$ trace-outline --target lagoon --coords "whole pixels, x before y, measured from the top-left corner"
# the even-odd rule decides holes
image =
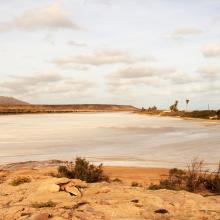
[[[102,162],[106,165],[137,166],[156,167],[182,167],[194,157],[198,157],[211,164],[219,163],[220,157],[220,123],[217,121],[197,120],[143,115],[125,112],[114,113],[76,113],[54,114],[42,114],[4,115],[0,116],[0,163],[6,163],[36,160],[46,160],[50,159],[69,160],[77,156],[86,157],[90,160],[96,162]]]

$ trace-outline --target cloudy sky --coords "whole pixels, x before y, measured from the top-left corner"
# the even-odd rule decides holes
[[[163,0],[30,0],[0,0],[0,95],[16,97],[32,103],[49,103],[54,104],[61,103],[102,103],[131,104],[139,107],[156,105],[162,108],[166,108],[176,100],[180,100],[180,105],[184,109],[186,97],[190,99],[190,109],[207,109],[208,103],[211,108],[220,108],[220,0],[187,0],[181,1]]]

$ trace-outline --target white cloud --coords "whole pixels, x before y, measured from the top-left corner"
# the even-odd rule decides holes
[[[11,93],[11,92],[15,94],[18,93],[25,93],[30,91],[38,87],[43,86],[50,84],[52,84],[55,82],[61,81],[63,79],[60,74],[54,73],[39,73],[37,74],[36,74],[28,76],[11,76],[9,80],[5,80],[4,82],[0,83],[0,88],[1,88]]]
[[[198,68],[197,72],[202,73],[209,75],[213,75],[220,74],[220,67],[214,66],[202,66]]]
[[[165,75],[164,75],[163,79],[165,80],[169,80],[172,84],[173,85],[187,84],[195,82],[197,82],[201,79],[196,75],[187,74],[181,70],[176,70],[174,71],[173,71]]]
[[[156,86],[160,84],[163,85],[171,85],[169,86],[182,85],[197,82],[199,80],[198,76],[194,75],[190,75],[183,72],[174,68],[160,68],[152,66],[134,66],[130,67],[122,68],[106,76],[105,78],[110,89],[111,90],[117,89],[121,89],[123,87],[143,85],[146,86]]]
[[[110,78],[118,79],[122,79],[147,78],[157,76],[161,76],[164,74],[174,71],[170,69],[161,69],[153,67],[147,66],[133,66],[131,67],[122,68],[115,72],[111,74],[110,73]]]
[[[202,74],[200,75],[203,77],[212,79],[217,77],[220,76],[220,68],[219,66],[215,66],[207,65],[206,66],[202,66],[198,68],[197,72]]]
[[[179,28],[175,30],[172,34],[172,36],[178,38],[190,36],[201,34],[203,31],[200,29],[196,27],[181,27],[183,28]]]
[[[79,26],[71,20],[71,17],[67,10],[60,4],[60,3],[56,2],[54,3],[49,5],[49,6],[42,8],[37,8],[28,10],[19,16],[16,17],[11,20],[4,22],[0,22],[0,32],[11,31],[9,30],[18,29],[30,30],[35,29],[53,29],[66,28],[78,30],[82,28]]]
[[[55,93],[63,94],[64,93],[68,93],[66,94],[73,93],[78,94],[80,95],[79,93],[85,94],[83,93],[88,90],[93,87],[94,87],[94,83],[89,81],[63,77],[60,74],[56,73],[38,73],[28,76],[12,76],[8,79],[0,83],[0,87],[2,92],[12,95],[29,95],[27,96],[34,95],[42,95],[49,94],[53,95]]]
[[[122,63],[129,64],[147,60],[144,58],[142,58],[131,56],[128,52],[120,50],[98,50],[92,53],[83,54],[72,57],[68,57],[60,58],[53,60],[53,64],[54,63],[58,65],[68,65],[77,64],[88,65],[92,65],[99,66],[97,65],[115,64]]]
[[[84,43],[72,41],[69,41],[68,44],[75,47],[85,47],[88,46]]]
[[[202,49],[202,52],[205,57],[220,57],[220,43],[215,43],[217,44],[210,44],[206,46]]]

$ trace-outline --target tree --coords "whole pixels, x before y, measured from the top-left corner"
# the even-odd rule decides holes
[[[174,104],[170,106],[170,110],[173,112],[174,112],[178,111],[178,107],[177,109],[178,104],[178,100],[176,100]]]
[[[186,111],[188,111],[188,104],[190,100],[188,99],[186,99]]]

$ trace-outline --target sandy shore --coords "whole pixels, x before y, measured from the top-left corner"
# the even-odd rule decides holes
[[[145,184],[156,183],[159,181],[162,176],[164,176],[168,175],[169,169],[165,168],[151,168],[137,167],[115,166],[104,166],[103,169],[105,174],[111,178],[109,179],[113,179],[117,178],[120,179],[125,182],[129,183],[135,181]],[[56,160],[58,161],[44,161],[42,162],[34,161],[19,163],[13,163],[4,165],[0,165],[0,176],[2,173],[2,175],[7,173],[7,175],[9,178],[11,174],[13,176],[20,175],[28,175],[35,176],[39,174],[46,174],[54,172],[56,172],[58,166],[62,164],[64,164],[64,162],[60,161]]]

